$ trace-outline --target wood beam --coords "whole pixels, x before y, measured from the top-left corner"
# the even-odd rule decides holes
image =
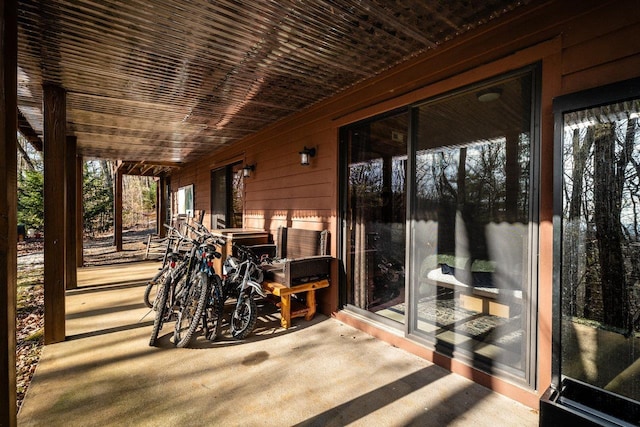
[[[77,140],[76,136],[67,136],[66,141],[66,159],[65,163],[66,169],[66,198],[67,208],[66,221],[67,233],[65,261],[66,269],[66,289],[74,289],[77,287],[76,243],[77,245],[76,232],[77,219],[76,221],[77,209],[76,204],[77,200],[76,177],[77,179],[76,168],[76,162]]]
[[[16,387],[16,314],[17,258],[17,88],[17,0],[4,0],[0,5],[0,94],[0,161],[0,202],[0,425],[12,427],[17,426]]]
[[[114,244],[117,252],[123,251],[123,214],[122,210],[123,204],[122,196],[123,188],[123,174],[122,170],[119,166],[116,171],[114,190]]]
[[[64,341],[65,337],[65,316],[66,261],[67,220],[66,173],[65,169],[66,157],[66,93],[60,86],[45,84],[43,88],[44,122],[44,254],[45,344],[49,344]]]
[[[155,166],[153,165],[149,165],[142,167],[141,165],[140,170],[140,175],[145,176],[149,170],[154,169]]]
[[[83,197],[84,165],[84,161],[82,156],[76,156],[76,202],[76,234],[75,238],[76,242],[76,266],[81,267],[84,265],[83,250],[84,224],[83,217],[84,208]]]
[[[18,129],[25,138],[33,147],[36,151],[42,152],[43,148],[42,142],[37,134],[23,114],[18,110]]]

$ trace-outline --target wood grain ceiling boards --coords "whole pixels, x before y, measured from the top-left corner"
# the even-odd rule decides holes
[[[42,140],[42,83],[55,83],[67,90],[67,133],[76,136],[79,153],[87,158],[118,159],[144,165],[143,169],[149,171],[148,163],[175,165],[192,161],[251,134],[277,121],[459,35],[527,2],[499,0],[402,0],[394,1],[372,0],[297,0],[244,2],[227,0],[18,0],[19,38],[18,77],[21,126],[33,141],[35,133]]]

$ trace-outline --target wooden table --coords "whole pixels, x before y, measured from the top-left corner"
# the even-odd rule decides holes
[[[225,239],[226,244],[219,247],[219,249],[222,257],[213,259],[214,269],[218,274],[222,275],[222,266],[224,262],[233,252],[233,243],[248,246],[268,243],[270,237],[270,233],[264,230],[248,228],[229,228],[227,229],[216,229],[211,231],[211,234]]]
[[[275,296],[280,298],[279,305],[281,312],[281,324],[283,328],[288,329],[291,324],[291,318],[300,317],[304,316],[306,320],[310,320],[314,317],[316,310],[315,290],[330,286],[329,280],[325,279],[318,281],[310,282],[295,286],[289,287],[277,282],[269,281],[262,282],[262,288],[266,291]],[[292,310],[292,306],[291,295],[306,292],[306,305],[300,305],[300,307]]]

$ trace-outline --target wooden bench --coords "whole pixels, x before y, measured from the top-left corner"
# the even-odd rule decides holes
[[[269,280],[262,282],[263,289],[279,299],[275,301],[281,312],[281,325],[284,329],[288,329],[291,325],[291,319],[298,317],[305,317],[305,320],[312,320],[316,311],[316,304],[315,291],[318,289],[329,287],[329,280],[325,279],[291,287],[288,287],[278,282],[270,281]],[[306,292],[306,304],[303,305],[292,300],[291,295]]]
[[[505,318],[511,317],[514,311],[513,306],[521,306],[522,302],[522,291],[518,290],[500,289],[495,287],[485,286],[473,286],[462,282],[452,274],[443,274],[441,268],[437,268],[428,272],[426,279],[419,280],[421,284],[425,284],[434,285],[451,289],[460,292],[460,302],[462,307],[469,310]],[[520,311],[519,307],[516,312]]]
[[[329,287],[330,257],[326,255],[328,232],[280,227],[278,231],[276,245],[257,245],[250,247],[258,257],[265,256],[269,258],[276,258],[276,262],[264,266],[265,278],[262,284],[263,289],[272,296],[271,300],[281,309],[281,326],[286,329],[291,326],[291,318],[302,317],[309,321],[314,317],[316,310],[316,290]],[[296,294],[304,294],[304,305],[291,297]]]

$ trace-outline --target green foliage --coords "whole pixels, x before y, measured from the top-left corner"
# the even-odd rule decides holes
[[[104,231],[110,228],[113,223],[113,199],[112,182],[107,172],[97,164],[86,162],[84,166],[83,201],[84,205],[84,210],[83,214],[84,226],[86,232]]]
[[[143,207],[145,211],[151,211],[155,209],[156,205],[156,182],[151,182],[149,188],[143,188],[142,192],[143,200]]]
[[[18,183],[18,223],[24,224],[26,228],[42,229],[44,224],[44,201],[43,192],[44,180],[42,171],[34,170],[26,170],[19,176]]]

